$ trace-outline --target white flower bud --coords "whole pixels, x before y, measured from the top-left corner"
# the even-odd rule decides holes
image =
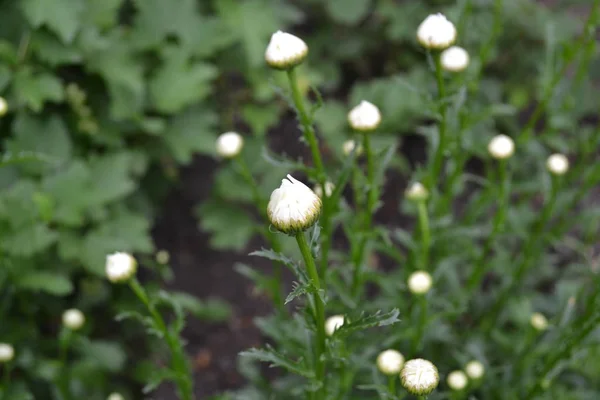
[[[562,154],[552,154],[552,155],[548,157],[546,165],[549,172],[555,175],[564,175],[568,171],[569,167],[569,162],[566,156]]]
[[[462,71],[468,67],[469,61],[469,57],[468,53],[464,48],[457,46],[452,46],[441,53],[440,57],[441,65],[444,70],[452,72],[458,72]]]
[[[458,391],[463,390],[467,386],[468,380],[467,375],[463,371],[458,370],[450,372],[447,378],[447,383],[450,389]]]
[[[321,199],[307,186],[294,178],[288,174],[287,179],[283,179],[281,186],[272,192],[267,208],[268,217],[272,225],[280,231],[289,234],[294,234],[306,230],[315,224],[319,217],[322,205]]]
[[[494,158],[499,159],[506,159],[512,156],[514,153],[515,148],[514,141],[508,136],[502,134],[496,136],[489,142],[488,147],[489,152]]]
[[[351,128],[358,131],[367,132],[375,130],[379,125],[381,121],[381,115],[379,109],[372,103],[363,100],[348,113],[348,121]]]
[[[401,353],[397,351],[392,349],[388,349],[380,353],[377,358],[377,366],[380,371],[384,374],[389,375],[394,375],[400,373],[401,370],[404,363],[404,357]]]
[[[85,321],[85,316],[80,310],[76,309],[68,309],[63,313],[62,318],[63,325],[67,328],[71,330],[78,330],[84,325]]]
[[[221,157],[228,158],[233,158],[237,156],[241,151],[243,147],[244,142],[242,136],[235,132],[227,132],[220,135],[217,139],[216,144],[216,148],[217,152]]]
[[[329,181],[325,182],[325,196],[330,197],[335,189],[335,185],[332,182]],[[323,191],[320,184],[316,184],[313,190],[316,195],[320,198],[324,197],[323,196]]]
[[[430,289],[432,285],[432,278],[430,274],[424,271],[416,271],[409,276],[408,283],[409,290],[414,294],[423,294],[427,293]]]
[[[480,379],[480,378],[484,375],[485,369],[482,363],[476,360],[475,360],[468,362],[465,368],[466,373],[468,377],[474,380]]]
[[[417,202],[427,200],[429,193],[425,186],[419,182],[414,182],[407,188],[405,192],[405,196],[408,200]]]
[[[8,109],[8,104],[6,100],[2,97],[0,97],[0,117],[5,115],[7,113]]]
[[[429,394],[439,385],[439,376],[437,368],[429,361],[422,359],[412,359],[405,363],[400,374],[401,381],[402,385],[409,393],[420,396]]]
[[[355,140],[348,140],[343,143],[343,151],[344,155],[349,156],[354,150],[356,154],[356,156],[360,156],[363,152],[363,148],[361,144],[356,142]]]
[[[547,329],[548,325],[548,321],[544,315],[538,312],[536,312],[531,315],[530,322],[531,326],[535,329],[539,331],[543,331]]]
[[[118,393],[114,392],[116,393],[111,393],[107,398],[107,400],[125,400],[125,398],[119,393]]]
[[[308,48],[305,42],[301,39],[293,35],[280,31],[276,31],[272,36],[265,53],[265,59],[268,65],[272,67],[272,68],[285,70],[290,69],[301,63],[306,57],[308,52]]]
[[[344,325],[344,316],[342,315],[335,315],[328,318],[325,323],[325,331],[327,335],[328,336],[332,336],[337,329]]]
[[[137,268],[137,263],[134,257],[127,253],[121,252],[117,252],[106,257],[106,273],[109,280],[114,283],[125,282],[135,275]]]
[[[14,358],[14,349],[12,345],[5,343],[0,343],[0,363],[4,363],[9,362]]]
[[[426,48],[441,50],[447,48],[455,42],[457,34],[454,24],[447,19],[442,13],[430,14],[419,26],[417,32],[417,38],[420,44]]]
[[[170,255],[168,251],[166,250],[161,250],[156,253],[155,258],[158,263],[164,265],[169,263],[170,259]]]

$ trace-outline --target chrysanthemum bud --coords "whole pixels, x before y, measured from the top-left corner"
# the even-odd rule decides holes
[[[556,153],[558,154],[553,154],[548,157],[546,165],[549,172],[555,175],[564,175],[568,171],[569,167],[569,163],[568,159],[565,155]]]
[[[107,398],[107,400],[125,400],[125,398],[119,393],[111,393]]]
[[[84,325],[85,321],[85,316],[80,310],[76,309],[68,309],[63,313],[62,318],[63,325],[67,328],[74,331],[80,329]]]
[[[320,198],[307,186],[294,178],[288,174],[287,179],[283,179],[281,186],[273,191],[270,198],[267,209],[267,214],[272,225],[279,231],[289,234],[295,234],[303,231],[309,228],[315,224],[319,217],[322,205]]]
[[[447,48],[455,42],[457,34],[454,24],[447,19],[442,13],[429,15],[419,26],[417,32],[417,38],[420,44],[426,48],[441,50]]]
[[[348,120],[350,127],[357,131],[368,132],[375,130],[379,125],[381,121],[381,114],[378,108],[372,103],[363,100],[348,113]]]
[[[362,154],[363,153],[363,149],[361,144],[356,142],[355,140],[348,140],[343,143],[343,151],[344,155],[349,156],[354,150],[357,156],[358,156]]]
[[[414,294],[423,294],[427,293],[430,289],[432,285],[432,278],[430,274],[424,271],[416,271],[409,276],[408,283],[409,290]]]
[[[424,185],[419,182],[414,182],[407,188],[405,192],[405,196],[408,200],[416,202],[423,201],[427,199],[429,194],[428,190],[426,189]]]
[[[473,360],[466,364],[465,369],[465,371],[469,378],[475,380],[479,379],[484,375],[485,371],[485,369],[482,363],[476,360]]]
[[[328,318],[325,323],[325,331],[327,335],[328,336],[332,336],[337,329],[344,325],[344,316],[342,315],[335,315]]]
[[[548,321],[544,315],[538,312],[536,312],[531,315],[530,322],[531,326],[535,329],[539,331],[543,331],[547,329],[548,325]]]
[[[458,391],[463,390],[467,386],[468,380],[467,375],[463,371],[457,370],[448,374],[447,379],[447,383],[450,389]]]
[[[489,152],[494,158],[499,159],[506,159],[512,156],[514,153],[515,148],[514,141],[508,136],[502,134],[496,136],[489,142],[488,147]]]
[[[329,181],[325,182],[325,196],[330,197],[335,189],[335,185],[332,182]],[[313,190],[316,195],[320,198],[324,197],[323,196],[323,191],[320,184],[316,184]]]
[[[6,100],[2,97],[0,97],[0,117],[5,115],[7,113],[8,109],[8,104]]]
[[[117,252],[107,256],[106,263],[106,273],[109,280],[114,283],[125,282],[135,275],[137,268],[137,263],[134,257],[127,253],[121,252]]]
[[[290,69],[301,63],[306,57],[308,52],[308,48],[305,42],[301,39],[293,35],[280,31],[276,31],[272,36],[265,53],[265,59],[268,65],[272,67],[272,68],[285,70]]]
[[[412,359],[405,363],[400,374],[401,381],[402,385],[409,393],[420,396],[429,394],[439,385],[439,376],[437,368],[429,361],[422,359]]]
[[[9,362],[14,358],[14,349],[12,345],[5,343],[0,343],[0,363],[4,363]]]
[[[454,72],[458,72],[462,71],[468,67],[469,61],[469,57],[468,53],[464,48],[457,46],[452,46],[441,53],[440,59],[442,68],[447,71]]]
[[[394,375],[400,373],[401,370],[404,363],[404,357],[401,353],[397,351],[392,349],[388,349],[380,353],[377,358],[377,366],[380,371],[384,374],[389,375]]]
[[[161,250],[156,253],[155,258],[158,263],[164,265],[169,263],[170,259],[170,255],[168,251],[166,250]]]
[[[244,142],[242,136],[235,132],[227,132],[220,135],[217,139],[216,144],[216,148],[217,152],[221,157],[228,158],[233,158],[237,156],[241,151],[243,147]]]

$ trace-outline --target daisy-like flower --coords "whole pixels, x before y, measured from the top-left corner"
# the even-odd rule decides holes
[[[410,360],[405,363],[400,373],[401,382],[403,387],[411,394],[421,396],[430,394],[439,384],[439,376],[438,371],[434,364],[429,361],[420,358]]]
[[[443,50],[447,48],[455,42],[457,34],[454,24],[447,19],[442,13],[430,14],[419,26],[417,32],[417,38],[420,44],[426,48],[431,49]]]
[[[321,211],[322,205],[321,199],[307,186],[303,183],[297,180],[288,174],[286,179],[283,179],[281,186],[272,192],[267,208],[267,215],[272,225],[279,231],[289,234],[295,234],[303,231],[314,225],[318,219]]]
[[[416,202],[423,201],[427,199],[429,194],[428,190],[426,189],[424,185],[419,182],[414,182],[407,188],[405,192],[405,196],[408,200]]]
[[[268,65],[272,67],[272,68],[284,70],[290,69],[301,63],[306,58],[308,51],[308,47],[303,40],[291,34],[280,31],[276,31],[272,36],[265,53],[265,59]]]
[[[432,278],[430,274],[424,271],[416,271],[409,276],[408,283],[409,290],[414,294],[423,294],[427,293],[430,289],[432,285]]]
[[[401,353],[397,351],[392,349],[388,349],[380,353],[377,358],[377,367],[383,374],[388,375],[393,375],[398,374],[401,370],[404,363],[404,357]]]
[[[84,326],[85,321],[85,317],[83,313],[78,309],[68,309],[63,313],[62,318],[63,325],[67,328],[74,331],[79,329]]]
[[[227,132],[220,135],[217,139],[216,144],[216,148],[217,152],[221,157],[228,158],[233,158],[237,156],[241,151],[243,147],[244,142],[242,136],[235,132]]]
[[[14,354],[15,352],[13,346],[9,344],[5,343],[0,343],[0,363],[5,363],[10,361],[14,358]]]
[[[513,139],[506,135],[501,134],[496,136],[489,142],[488,147],[489,152],[494,158],[499,159],[506,159],[510,157],[514,154],[515,149],[515,145]]]
[[[467,375],[463,371],[457,370],[448,374],[447,379],[447,383],[450,389],[457,391],[463,390],[467,386],[468,382]]]
[[[344,325],[344,316],[342,315],[335,315],[328,318],[325,323],[325,331],[327,335],[328,336],[332,336],[337,329]]]
[[[538,312],[536,312],[531,315],[530,322],[531,326],[538,331],[543,331],[547,329],[548,325],[548,321],[546,317],[542,314]]]
[[[357,131],[368,132],[375,130],[379,125],[381,121],[381,114],[378,108],[373,104],[367,101],[363,100],[348,113],[348,120],[350,127]]]
[[[363,153],[363,149],[361,144],[356,142],[357,141],[349,139],[345,141],[342,148],[344,155],[348,156],[349,155],[354,151],[355,151],[356,155],[359,156]]]
[[[109,280],[114,283],[125,282],[135,275],[137,268],[137,263],[134,257],[127,253],[123,252],[117,252],[106,257],[106,273]]]
[[[452,46],[442,52],[440,58],[441,64],[443,69],[447,71],[454,72],[458,72],[462,71],[468,67],[469,61],[469,57],[468,53],[464,48],[457,46]]]
[[[479,379],[484,375],[485,371],[485,369],[482,363],[476,360],[475,360],[468,362],[465,367],[465,371],[469,378],[475,380]]]
[[[546,165],[549,172],[555,175],[564,175],[568,171],[569,167],[569,163],[568,159],[565,155],[556,153],[548,157]]]

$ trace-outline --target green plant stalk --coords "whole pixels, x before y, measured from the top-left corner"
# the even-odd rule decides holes
[[[413,344],[412,348],[413,352],[413,357],[417,355],[415,354],[420,351],[422,339],[427,321],[428,311],[428,305],[427,301],[426,294],[420,294],[418,296],[419,318],[417,322],[417,328],[415,332],[415,336],[413,338]]]
[[[441,171],[444,157],[444,152],[447,145],[447,115],[446,92],[443,74],[443,69],[441,63],[441,52],[437,51],[434,55],[435,71],[438,91],[439,111],[440,115],[439,130],[439,140],[436,148],[430,173],[430,181],[429,187],[432,192],[435,187]]]
[[[395,374],[388,377],[388,391],[390,395],[395,397],[397,392],[396,385],[396,380],[397,382],[396,375],[397,374]]]
[[[421,262],[422,266],[420,267],[424,270],[428,270],[429,264],[429,256],[431,244],[431,240],[429,222],[427,207],[426,201],[419,201],[417,205],[418,213],[419,225],[422,237],[422,243],[421,250],[422,248]]]
[[[60,341],[59,346],[59,361],[61,370],[61,374],[58,378],[58,384],[57,386],[64,400],[69,400],[72,398],[69,387],[69,372],[67,366],[67,354],[70,346],[73,333],[71,330],[63,327],[61,333]]]
[[[164,320],[154,305],[150,300],[145,290],[135,277],[129,280],[129,285],[133,291],[147,309],[159,330],[163,335],[171,353],[171,366],[176,375],[175,383],[177,388],[178,394],[181,400],[194,400],[192,378],[191,371],[187,362],[180,339],[168,328]]]
[[[314,318],[317,332],[314,358],[315,364],[315,377],[322,385],[316,395],[317,400],[324,398],[325,388],[325,364],[323,358],[325,351],[325,323],[324,304],[318,292],[313,295],[314,311]],[[305,237],[304,232],[298,232],[295,237],[299,248],[305,263],[308,275],[317,291],[321,290],[319,275],[309,246]]]

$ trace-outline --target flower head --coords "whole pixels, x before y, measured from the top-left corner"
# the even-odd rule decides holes
[[[233,158],[237,156],[241,151],[243,147],[244,142],[242,136],[235,132],[227,132],[220,135],[217,139],[216,144],[216,148],[217,152],[221,157],[228,158]]]
[[[368,132],[375,130],[379,125],[381,121],[381,114],[378,108],[373,104],[367,101],[363,100],[348,113],[348,120],[350,127],[357,131]]]
[[[272,67],[272,68],[285,70],[290,69],[301,63],[306,57],[308,52],[308,48],[305,42],[301,39],[293,35],[280,31],[276,31],[272,36],[265,53],[265,59],[268,65]]]
[[[475,380],[479,379],[484,375],[485,371],[485,369],[482,363],[476,360],[473,360],[466,364],[465,369],[465,371],[469,378]]]
[[[14,349],[12,345],[5,343],[0,343],[0,363],[3,363],[11,361],[14,357]]]
[[[531,315],[530,322],[531,326],[535,329],[539,331],[543,331],[547,329],[548,325],[548,321],[546,317],[542,314],[538,312],[536,312]]]
[[[564,175],[568,171],[569,167],[569,160],[565,155],[556,153],[548,157],[546,165],[549,172],[555,175]]]
[[[458,46],[452,46],[443,51],[440,56],[442,68],[447,71],[454,72],[458,72],[462,71],[468,67],[469,61],[469,55],[467,51],[463,48]]]
[[[389,375],[393,375],[398,374],[401,370],[404,363],[404,357],[401,353],[397,351],[392,349],[388,349],[380,353],[377,358],[377,366],[380,371],[384,374]]]
[[[419,26],[417,32],[417,38],[420,44],[426,48],[431,49],[443,50],[453,44],[456,40],[457,32],[454,24],[447,19],[442,13],[430,14]]]
[[[357,141],[351,139],[344,142],[342,147],[344,155],[349,156],[354,150],[357,156],[358,156],[362,154],[363,153],[363,149],[361,144],[356,142]]]
[[[118,393],[114,392],[116,393],[111,393],[107,398],[107,400],[125,400],[125,398],[119,393]]]
[[[267,213],[270,221],[273,226],[280,231],[289,234],[294,234],[306,230],[315,224],[319,217],[322,205],[320,198],[307,186],[294,178],[288,174],[287,179],[283,179],[281,186],[272,192],[267,208]]]
[[[328,318],[325,323],[325,331],[327,335],[328,336],[332,336],[337,329],[344,325],[344,316],[342,315],[335,315]]]
[[[416,395],[427,395],[433,391],[439,384],[439,376],[437,368],[429,361],[422,359],[412,359],[405,363],[400,373],[401,382],[403,387],[410,393]]]
[[[432,285],[432,278],[430,274],[424,271],[416,271],[409,276],[408,283],[409,290],[414,294],[423,294],[427,293],[430,289]]]
[[[106,273],[109,280],[114,283],[121,282],[125,282],[135,275],[137,268],[137,263],[134,257],[127,253],[123,252],[117,252],[106,257]]]
[[[489,142],[488,147],[489,152],[494,158],[499,159],[506,159],[512,156],[514,153],[515,148],[514,141],[508,136],[502,134],[496,136]]]
[[[468,380],[467,375],[463,371],[457,370],[448,374],[447,379],[447,383],[450,389],[458,391],[463,390],[467,386]]]
[[[170,255],[168,251],[166,250],[161,250],[156,253],[155,258],[158,263],[164,265],[169,263],[170,259]]]
[[[6,100],[2,97],[0,97],[0,117],[5,115],[7,113],[8,109],[8,104]]]
[[[330,197],[335,189],[335,185],[331,182],[326,180],[325,185],[325,196]],[[323,191],[320,184],[316,184],[313,190],[316,195],[320,198],[324,197],[323,196]]]
[[[405,192],[405,196],[408,200],[417,202],[427,200],[429,193],[425,186],[419,182],[414,182],[407,188]]]
[[[68,309],[63,313],[62,318],[63,325],[67,328],[71,330],[78,330],[84,325],[85,321],[85,317],[83,313],[78,309]]]

